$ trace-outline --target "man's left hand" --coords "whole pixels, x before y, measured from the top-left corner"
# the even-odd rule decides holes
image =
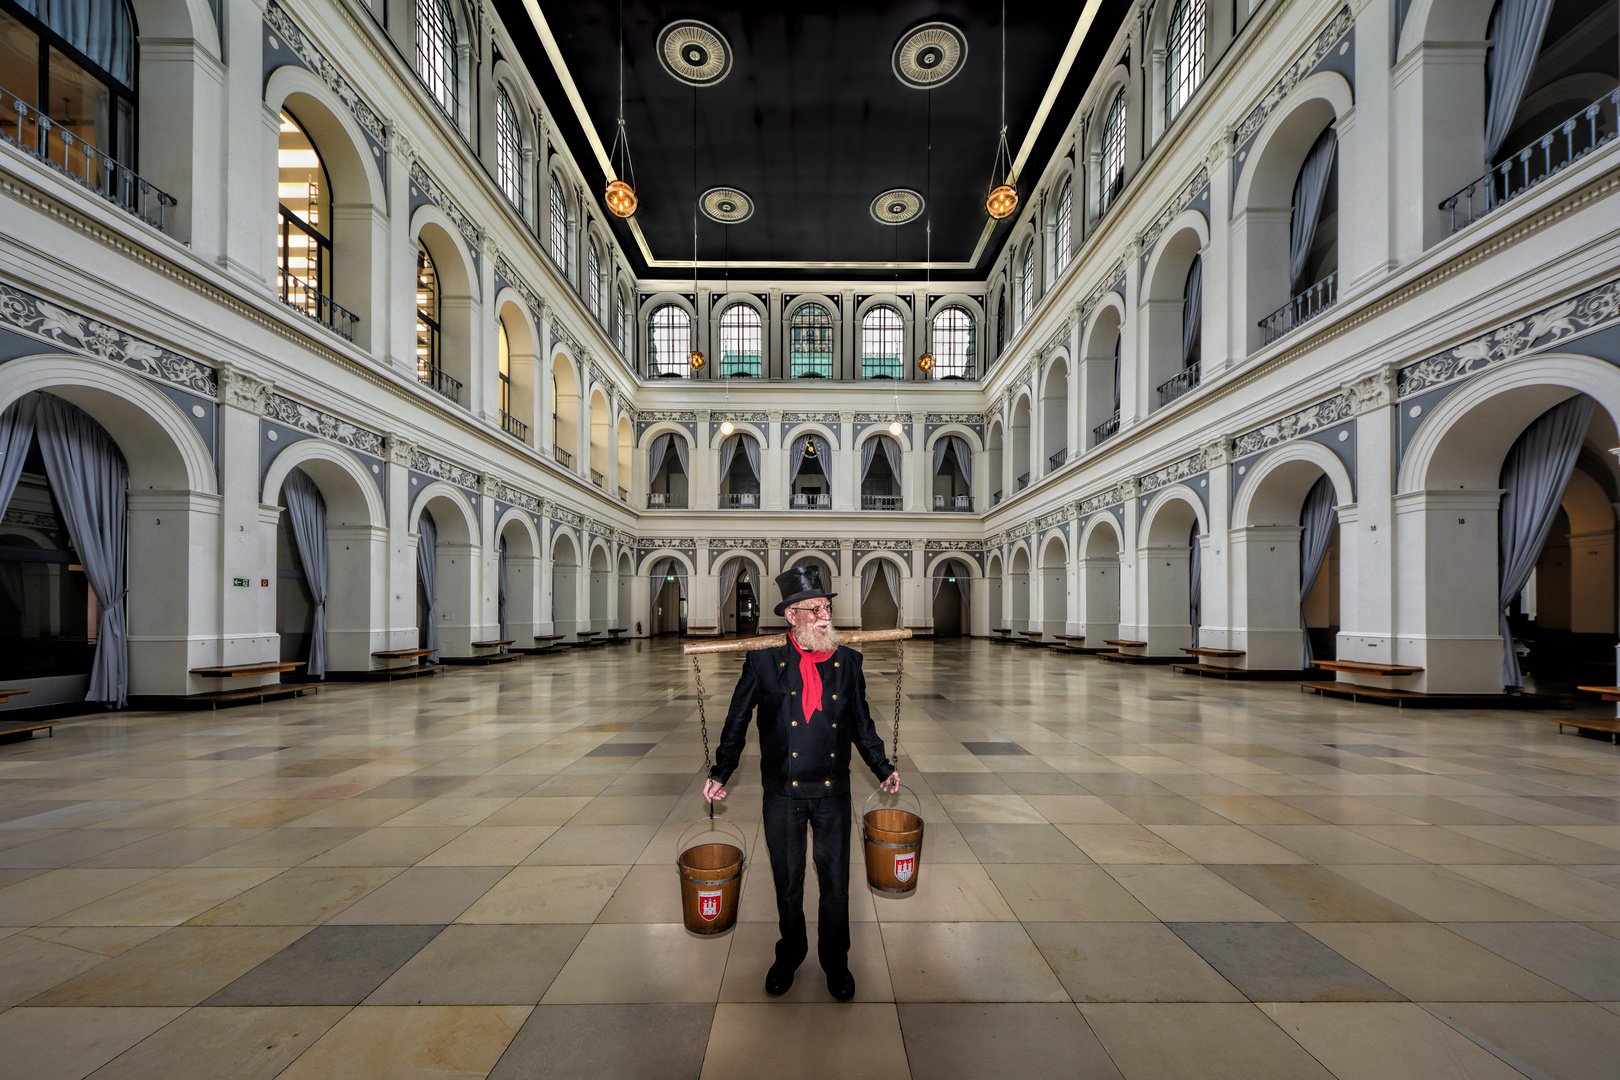
[[[880,785],[880,789],[888,793],[895,793],[899,790],[900,784],[900,774],[896,768]]]

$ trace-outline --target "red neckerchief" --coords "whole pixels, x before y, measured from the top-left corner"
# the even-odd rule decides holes
[[[820,708],[823,694],[822,680],[816,665],[831,658],[835,650],[829,650],[825,652],[808,652],[799,645],[793,634],[789,631],[788,641],[799,655],[799,668],[803,684],[802,702],[804,719],[808,724],[814,712]]]

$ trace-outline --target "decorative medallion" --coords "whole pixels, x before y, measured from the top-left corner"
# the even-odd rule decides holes
[[[751,217],[754,211],[754,205],[750,197],[745,193],[735,189],[726,187],[717,187],[704,192],[700,199],[700,205],[704,215],[714,221],[724,224],[731,224],[745,221]]]
[[[945,22],[927,22],[909,31],[896,43],[892,57],[893,70],[901,83],[911,88],[926,89],[945,84],[960,71],[968,51],[967,40],[960,29]]]
[[[685,20],[667,26],[658,36],[657,51],[667,70],[679,80],[693,86],[712,85],[724,79],[731,69],[731,51],[728,43],[713,26],[694,20]]]
[[[913,189],[897,188],[882,193],[873,200],[870,209],[872,217],[880,223],[890,225],[898,225],[911,222],[921,215],[925,206],[923,197]]]

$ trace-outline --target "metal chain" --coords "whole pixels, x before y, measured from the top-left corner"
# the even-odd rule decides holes
[[[903,640],[897,640],[897,661],[894,715],[893,746],[893,763],[898,767],[899,749],[899,737],[901,698],[901,689],[903,678],[903,657],[904,653]]]
[[[706,721],[706,716],[704,700],[706,695],[698,655],[694,653],[692,659],[696,682],[699,712],[706,772],[712,767]]]

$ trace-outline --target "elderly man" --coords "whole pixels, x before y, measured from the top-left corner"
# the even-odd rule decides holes
[[[780,936],[764,989],[773,996],[785,994],[809,949],[803,903],[807,825],[813,831],[813,854],[819,884],[818,955],[833,998],[850,1001],[856,989],[847,962],[849,946],[848,888],[852,815],[849,772],[851,747],[855,746],[886,792],[898,791],[900,774],[887,758],[868,709],[861,654],[844,646],[831,625],[830,597],[815,565],[794,568],[775,578],[783,598],[774,611],[791,626],[785,646],[749,652],[731,704],[704,794],[710,802],[727,797],[723,786],[736,769],[745,744],[750,715],[758,709],[763,785],[763,824],[777,896]]]

